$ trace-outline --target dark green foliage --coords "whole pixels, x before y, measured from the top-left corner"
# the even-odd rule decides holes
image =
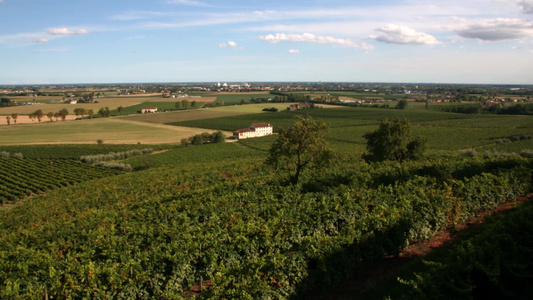
[[[407,100],[400,100],[397,105],[396,108],[399,109],[405,109],[407,108],[408,104]]]
[[[337,281],[365,264],[389,255],[396,255],[407,243],[429,237],[437,230],[453,224],[454,218],[475,213],[474,209],[495,205],[530,190],[532,169],[525,159],[504,160],[499,164],[509,166],[491,174],[477,174],[468,179],[450,178],[447,184],[429,175],[377,186],[370,179],[401,168],[404,173],[412,173],[421,168],[420,162],[390,163],[369,165],[355,161],[345,161],[338,167],[325,168],[317,179],[325,183],[321,191],[305,191],[298,187],[277,185],[276,174],[265,173],[251,160],[221,164],[205,163],[155,169],[112,177],[90,183],[83,183],[39,196],[10,211],[0,211],[0,298],[44,298],[45,293],[54,298],[184,298],[202,278],[213,285],[203,291],[200,298],[253,299],[296,297],[308,289]],[[242,148],[232,143],[198,147],[186,147],[163,153],[171,160],[183,156],[182,149],[201,160],[200,149],[211,149],[218,154],[223,147],[235,151]],[[461,171],[467,162],[442,161],[443,169]],[[481,196],[468,199],[464,196],[477,192]]]
[[[461,242],[439,256],[436,261],[427,261],[425,270],[420,273],[416,273],[413,279],[399,279],[408,289],[401,299],[533,299],[533,287],[531,283],[533,276],[533,221],[531,217],[533,213],[533,206],[530,202],[523,204],[513,211],[492,219],[479,234]]]
[[[363,157],[369,161],[374,161],[395,160],[399,162],[402,162],[409,159],[414,159],[422,155],[428,138],[424,138],[412,135],[411,124],[408,119],[398,119],[391,121],[384,119],[376,131],[365,134],[364,137],[367,141],[367,151]]]
[[[278,112],[278,108],[274,107],[270,108],[265,108],[261,111],[275,112]]]
[[[225,135],[220,131],[218,131],[211,134],[210,134],[206,132],[199,134],[196,135],[187,139],[182,139],[181,142],[182,145],[186,145],[190,144],[195,145],[199,145],[211,143],[224,143],[226,139]]]
[[[107,154],[111,152],[123,152],[131,150],[141,150],[147,148],[147,145],[137,144],[130,144],[126,145],[114,144],[103,144],[99,145],[95,144],[91,144],[83,145],[79,144],[49,145],[24,145],[4,146],[0,146],[0,151],[4,151],[12,153],[22,153],[25,158],[57,159],[78,159],[82,156],[89,155]],[[160,145],[150,145],[150,147],[156,151],[176,147],[175,145],[166,145],[162,144]]]
[[[100,108],[98,112],[99,115],[103,117],[109,117],[110,115],[110,109],[107,107],[103,108]]]
[[[84,165],[74,160],[27,159],[17,158],[16,154],[11,158],[0,158],[0,181],[2,184],[0,188],[0,204],[4,204],[10,202],[14,202],[27,196],[38,194],[42,192],[62,187],[89,180],[118,174],[118,172],[104,169],[99,167]]]
[[[280,130],[278,138],[271,147],[269,151],[269,156],[266,161],[267,165],[287,171],[291,184],[296,185],[303,170],[308,168],[313,169],[323,167],[330,161],[332,154],[325,139],[326,134],[329,126],[322,120],[316,120],[310,117],[304,117],[296,116],[290,128]]]

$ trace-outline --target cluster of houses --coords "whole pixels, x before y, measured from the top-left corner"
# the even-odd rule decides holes
[[[257,124],[252,124],[249,128],[243,129],[241,129],[233,131],[233,138],[238,139],[244,139],[272,135],[273,133],[273,127],[271,124],[267,123],[255,123]]]

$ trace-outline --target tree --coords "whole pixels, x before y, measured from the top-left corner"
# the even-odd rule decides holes
[[[11,120],[11,116],[7,115],[9,116],[6,116],[7,124],[8,125],[10,125]]]
[[[196,135],[191,139],[191,144],[194,145],[199,145],[203,144],[204,140],[202,135],[200,134]]]
[[[214,133],[213,134],[211,139],[213,143],[224,143],[226,139],[226,138],[222,131],[218,131]]]
[[[92,119],[94,114],[94,113],[93,109],[89,109],[87,112],[88,116],[89,114],[90,119]]]
[[[13,120],[15,125],[16,125],[17,121],[18,115],[17,113],[13,113],[11,116]]]
[[[395,160],[401,163],[402,162],[409,159],[416,158],[422,155],[428,138],[424,138],[417,136],[413,136],[411,129],[411,125],[410,121],[404,118],[391,121],[387,119],[383,120],[376,131],[365,134],[364,137],[367,141],[367,152],[363,156],[364,160],[373,161]]]
[[[124,114],[125,108],[122,106],[120,106],[117,108],[121,116]]]
[[[108,107],[104,107],[106,108],[100,108],[99,112],[98,110],[98,114],[99,114],[103,117],[109,117],[110,115],[110,111]]]
[[[37,110],[34,112],[34,116],[39,120],[37,121],[41,122],[41,120],[44,115],[43,111],[41,110]]]
[[[189,101],[184,99],[183,101],[182,99],[182,105],[184,109],[188,109],[190,106],[190,105]]]
[[[67,109],[61,109],[63,110],[59,111],[59,116],[61,117],[62,121],[65,121],[67,116],[69,113]]]
[[[52,112],[48,112],[47,114],[47,118],[48,117],[50,122],[54,121],[51,119],[54,117],[54,113]]]
[[[192,101],[191,102],[191,108],[195,108],[196,106],[196,101],[194,100]]]
[[[83,119],[83,115],[87,113],[86,112],[85,108],[76,108],[75,107],[74,112],[76,116],[81,116]]]
[[[182,103],[183,102],[179,101],[175,103],[175,107],[178,109],[181,109],[182,107]]]
[[[278,138],[269,150],[269,156],[266,161],[266,164],[287,172],[291,184],[296,185],[302,172],[308,168],[319,168],[324,166],[332,159],[332,153],[325,139],[326,134],[329,126],[323,120],[316,120],[309,117],[296,116],[290,128],[286,129],[280,131]]]
[[[407,100],[400,100],[396,106],[397,109],[406,109],[408,105],[408,104]]]

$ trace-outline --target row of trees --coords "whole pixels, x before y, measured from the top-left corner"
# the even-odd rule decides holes
[[[37,119],[39,123],[46,116],[51,123],[55,117],[56,121],[60,120],[65,121],[67,116],[69,115],[69,111],[67,109],[63,109],[57,112],[49,112],[45,114],[41,109],[40,109],[28,115],[30,120]],[[94,115],[93,109],[75,108],[74,110],[74,114],[83,118],[87,114],[91,120]],[[11,122],[16,125],[19,114],[14,113],[5,117],[8,125],[11,125]],[[103,117],[108,117],[112,114],[108,106],[104,108],[101,108],[98,112],[99,115]],[[118,109],[121,115],[124,113],[124,107],[120,106]]]
[[[182,145],[187,145],[191,144],[194,145],[198,145],[210,143],[224,143],[226,139],[226,138],[222,131],[218,131],[211,134],[210,134],[206,132],[192,136],[192,137],[182,139],[181,142]]]
[[[298,183],[300,176],[305,169],[319,169],[327,165],[333,159],[333,153],[326,140],[326,136],[329,126],[322,120],[317,120],[310,117],[297,116],[289,128],[280,130],[278,138],[270,149],[266,164],[288,174],[289,182],[294,185]],[[373,162],[392,160],[400,162],[420,157],[423,153],[427,139],[412,134],[410,121],[405,119],[388,120],[384,119],[377,130],[363,135],[367,142],[367,152],[362,156],[365,160]]]

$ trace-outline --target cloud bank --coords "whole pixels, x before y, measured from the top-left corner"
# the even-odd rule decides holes
[[[90,33],[85,29],[71,29],[64,27],[62,28],[51,28],[47,30],[47,33],[51,35],[78,35]]]
[[[310,33],[298,34],[277,33],[275,34],[269,34],[265,36],[260,36],[260,39],[266,42],[270,43],[275,44],[279,43],[283,41],[296,42],[302,42],[324,44],[329,44],[351,48],[359,48],[369,50],[373,49],[374,47],[364,42],[348,39],[337,38],[328,36],[318,36]]]
[[[528,14],[533,14],[533,1],[531,0],[523,0],[519,2],[519,4],[521,8],[523,13]]]
[[[486,20],[478,21],[463,25],[463,28],[456,31],[459,36],[469,39],[476,39],[484,41],[518,40],[528,38],[533,36],[533,23],[519,19],[498,18]]]
[[[422,32],[418,32],[411,28],[404,26],[389,24],[376,30],[382,33],[381,35],[377,36],[372,36],[371,38],[379,42],[395,44],[402,44],[425,45],[431,45],[442,44],[433,36]]]

